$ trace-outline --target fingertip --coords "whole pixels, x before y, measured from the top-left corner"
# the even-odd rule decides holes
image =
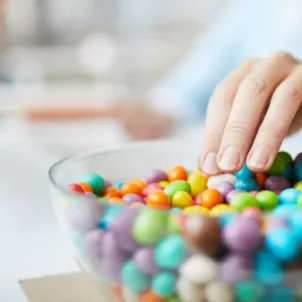
[[[200,167],[202,171],[209,175],[215,175],[221,173],[221,172],[217,164],[217,153],[215,152],[210,152],[212,151],[205,153],[200,159]]]

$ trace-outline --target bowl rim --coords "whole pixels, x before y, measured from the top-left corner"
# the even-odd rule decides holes
[[[152,145],[152,146],[156,145],[157,147],[162,146],[168,146],[174,145],[175,147],[179,146],[178,147],[186,145],[183,139],[176,139],[175,138],[171,139],[145,140],[145,141],[121,143],[121,145],[113,147],[104,147],[94,151],[89,151],[82,154],[68,156],[61,159],[54,163],[48,170],[48,180],[50,181],[51,185],[60,190],[64,194],[69,196],[73,198],[78,198],[87,200],[88,198],[90,201],[90,198],[84,195],[81,195],[75,192],[68,190],[65,186],[61,184],[56,180],[54,176],[56,171],[63,165],[68,162],[85,158],[96,155],[112,153],[117,153],[129,150],[135,150]]]

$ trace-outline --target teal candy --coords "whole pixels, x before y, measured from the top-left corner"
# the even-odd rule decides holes
[[[165,238],[159,243],[155,249],[155,259],[157,264],[161,267],[167,269],[174,269],[178,267],[183,261],[186,255],[186,245],[182,236],[176,235],[172,235]]]
[[[163,272],[154,276],[152,280],[152,284],[151,286],[154,292],[158,294],[160,296],[165,298],[170,296],[175,292],[176,286],[176,277],[172,274],[167,272]]]
[[[252,178],[253,178],[254,174],[247,166],[246,163],[245,163],[242,168],[237,172],[233,174],[239,179],[242,180],[248,180]]]
[[[272,214],[278,216],[289,217],[298,210],[298,206],[297,205],[287,204],[283,204],[285,205],[280,205],[275,208],[272,212]]]
[[[102,229],[107,230],[109,227],[110,223],[116,219],[124,210],[124,206],[121,204],[109,204],[111,205],[107,205],[104,215],[100,219],[98,223],[98,227]]]
[[[252,179],[239,179],[235,182],[234,187],[236,190],[251,191],[259,191],[260,189],[259,185],[257,184],[255,180],[251,178]]]
[[[295,298],[295,290],[292,288],[284,286],[278,286],[278,287],[271,289],[268,292],[265,296],[265,302],[292,302],[296,301]]]
[[[220,224],[223,228],[224,227],[227,225],[237,217],[237,214],[235,213],[225,213],[220,216]]]
[[[279,227],[272,230],[266,235],[265,240],[265,244],[269,251],[279,259],[286,261],[290,261],[296,259],[299,253],[300,245],[299,239],[293,230],[283,227]]]
[[[293,204],[293,205],[297,204],[299,196],[300,196],[301,192],[301,191],[295,188],[288,188],[281,192],[278,197],[279,204]]]
[[[149,278],[140,271],[137,267],[133,261],[127,261],[123,266],[121,271],[121,275],[122,281],[125,287],[129,288],[132,291],[136,293],[141,293],[147,290],[149,286]]]
[[[292,167],[291,166],[287,166],[282,176],[286,178],[289,182],[290,181],[292,180],[294,175],[294,171]]]
[[[105,182],[103,178],[99,175],[95,173],[90,173],[85,175],[81,178],[82,183],[83,182],[85,182],[87,183],[92,187],[93,191],[93,193],[97,195],[101,195],[104,192],[105,188]]]
[[[302,160],[300,161],[298,161],[295,165],[294,171],[296,180],[299,181],[301,181],[302,179]]]
[[[294,212],[289,219],[289,223],[292,229],[298,237],[301,242],[302,240],[302,210],[298,210]]]
[[[265,291],[264,287],[259,282],[251,280],[245,280],[247,281],[242,281],[238,282],[235,286],[235,290],[237,298],[241,301],[248,302],[257,302],[261,300],[264,297]]]
[[[280,155],[283,159],[286,166],[290,166],[291,165],[293,161],[292,157],[289,153],[284,151],[280,151],[279,153],[278,151],[279,157]]]
[[[124,182],[120,181],[118,181],[114,183],[113,186],[119,189],[121,189],[121,188],[124,184]]]

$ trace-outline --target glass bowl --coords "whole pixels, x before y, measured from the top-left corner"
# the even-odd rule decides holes
[[[66,189],[67,185],[78,182],[84,174],[95,172],[112,183],[138,178],[145,179],[148,173],[155,169],[167,169],[180,164],[190,171],[198,167],[199,150],[184,142],[170,141],[160,141],[132,144],[119,149],[107,150],[64,159],[53,165],[49,172],[53,205],[60,228],[71,248],[79,266],[97,281],[99,288],[110,293],[112,301],[141,302],[194,302],[287,301],[298,301],[301,294],[300,281],[302,261],[299,257],[286,262],[275,257],[265,247],[264,240],[266,225],[260,218],[244,216],[233,213],[219,217],[213,217],[192,213],[183,213],[158,207],[152,208],[145,206],[127,206],[116,203],[110,203],[106,200],[78,194]],[[226,226],[235,217],[241,221],[240,228],[242,233],[225,232]],[[285,225],[283,217],[274,215],[273,224]],[[235,249],[231,251],[226,241]],[[281,242],[281,250],[286,244]]]

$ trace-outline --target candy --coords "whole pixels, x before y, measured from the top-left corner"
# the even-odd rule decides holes
[[[166,209],[164,208],[170,208],[170,201],[167,195],[162,191],[152,191],[148,196],[146,202],[149,207]]]
[[[135,254],[133,258],[133,260],[140,271],[147,275],[153,275],[159,272],[160,271],[160,267],[156,264],[154,256],[154,250],[151,248],[140,248]]]
[[[153,277],[151,286],[154,292],[158,294],[159,296],[164,297],[168,297],[174,293],[176,288],[176,277],[172,274],[167,272],[163,272],[158,274]]]
[[[297,189],[293,188],[289,188],[281,192],[278,197],[278,200],[280,204],[297,204],[299,196],[301,195],[301,192]]]
[[[234,187],[237,190],[251,191],[256,190],[256,191],[260,190],[260,188],[254,179],[239,179],[235,182]]]
[[[66,187],[67,189],[67,190],[75,192],[81,194],[85,194],[85,192],[83,188],[78,184],[71,184]]]
[[[145,204],[145,202],[144,198],[143,198],[139,195],[132,193],[128,193],[123,196],[123,198],[122,198],[125,203],[130,205],[134,203],[140,203]]]
[[[259,208],[253,207],[249,207],[245,208],[242,212],[242,215],[245,216],[253,217],[258,218],[260,219],[262,214],[261,210]]]
[[[272,175],[267,178],[265,182],[265,189],[270,190],[284,190],[291,187],[290,183],[287,179],[282,176],[278,176]]]
[[[90,185],[92,189],[94,194],[99,195],[100,195],[104,192],[105,188],[105,182],[103,178],[99,175],[95,173],[91,173],[84,175],[81,180],[81,181],[86,183]]]
[[[188,178],[188,182],[191,188],[191,193],[192,197],[195,197],[202,192],[207,188],[207,178],[199,173],[193,173],[195,174],[191,174]]]
[[[118,197],[118,198],[122,197],[122,195],[119,189],[113,186],[108,188],[105,191],[105,196],[108,197]]]
[[[237,179],[244,180],[248,180],[252,178],[253,178],[254,174],[247,166],[245,163],[242,168],[238,172],[234,173],[234,176],[238,177],[237,178]]]
[[[208,302],[233,302],[234,297],[234,293],[230,285],[227,284],[220,281],[213,281],[205,287],[205,296]]]
[[[87,233],[84,238],[84,243],[83,243],[86,254],[91,258],[100,258],[102,249],[101,250],[102,245],[102,241],[105,233],[104,232],[104,231],[99,229],[95,229]]]
[[[205,294],[202,286],[196,284],[182,277],[181,277],[177,280],[177,284],[176,286],[177,292],[182,302],[187,302],[198,301],[203,302],[205,298]]]
[[[300,162],[297,162],[294,169],[295,177],[297,180],[301,181],[302,179],[302,161],[298,161]]]
[[[148,184],[160,182],[160,181],[164,181],[168,180],[168,176],[166,172],[162,170],[153,170],[146,178],[146,183]]]
[[[236,194],[241,193],[246,191],[242,190],[234,190],[230,192],[229,192],[226,197],[226,201],[229,205],[231,201],[231,200]]]
[[[300,181],[296,183],[294,187],[299,190],[302,191],[302,181]]]
[[[230,213],[235,212],[229,205],[225,204],[220,204],[212,208],[210,212],[210,216],[215,216],[213,217],[220,216],[225,213]]]
[[[289,166],[292,165],[293,161],[292,157],[289,153],[284,151],[282,151],[278,152],[278,153],[281,158],[282,156],[285,166]]]
[[[227,196],[230,192],[234,190],[234,188],[233,184],[227,181],[224,181],[220,183],[216,189],[223,195],[223,196],[225,200]]]
[[[223,203],[223,196],[218,190],[214,189],[206,189],[200,196],[200,202],[201,206],[205,207],[209,209],[210,209],[219,204]]]
[[[281,175],[283,174],[286,167],[285,160],[286,160],[284,154],[282,154],[278,153],[274,160],[272,165],[270,169],[267,172],[268,174],[273,175]]]
[[[88,183],[84,182],[80,182],[79,184],[85,193],[88,192],[93,193],[93,189],[92,188]]]
[[[173,207],[177,207],[182,209],[193,205],[193,200],[190,194],[186,192],[182,191],[177,191],[179,192],[175,193],[172,199],[172,205]]]
[[[175,166],[171,168],[168,173],[168,179],[171,183],[172,182],[179,180],[187,180],[188,176],[186,169],[182,166]]]
[[[263,172],[259,172],[255,173],[254,177],[256,182],[261,189],[263,189],[264,188],[267,177],[267,174]]]
[[[155,191],[162,191],[163,189],[163,188],[160,184],[156,183],[152,183],[147,186],[147,187],[143,189],[142,193],[143,197],[146,197],[151,193]]]
[[[260,207],[265,210],[271,210],[275,208],[278,204],[278,198],[276,194],[274,192],[265,190],[267,191],[262,191],[257,194],[256,197],[257,200]]]
[[[209,209],[206,208],[201,206],[195,205],[196,206],[192,206],[188,207],[183,210],[183,214],[187,215],[192,214],[198,214],[205,215],[209,215],[210,213]]]
[[[239,212],[243,211],[245,208],[250,207],[258,207],[258,202],[255,196],[252,195],[248,193],[239,193],[232,197],[230,204],[232,208]]]
[[[265,289],[263,285],[262,285],[258,282],[250,280],[245,280],[247,281],[242,281],[238,282],[235,286],[236,295],[239,299],[239,301],[261,301],[265,294]],[[269,300],[264,300],[267,301]]]
[[[219,186],[222,182],[227,181],[230,183],[234,184],[236,182],[237,178],[232,174],[222,174],[220,175],[212,176],[208,179],[207,186],[208,188],[215,189]]]
[[[123,290],[123,294],[122,298],[123,298],[125,302],[140,302],[139,295],[135,293],[126,287],[125,286]]]
[[[155,249],[155,260],[157,264],[161,267],[165,269],[174,269],[178,267],[183,261],[186,255],[186,248],[185,243],[182,236],[176,235],[172,235],[165,238],[159,243]]]
[[[125,183],[121,188],[121,192],[123,196],[127,194],[131,193],[139,195],[142,195],[143,190],[141,186],[139,184],[135,183],[134,183],[128,182],[130,183]]]
[[[171,183],[166,187],[164,191],[168,196],[171,201],[175,193],[180,192],[178,191],[190,192],[191,190],[190,184],[186,181],[182,180],[178,180]]]

